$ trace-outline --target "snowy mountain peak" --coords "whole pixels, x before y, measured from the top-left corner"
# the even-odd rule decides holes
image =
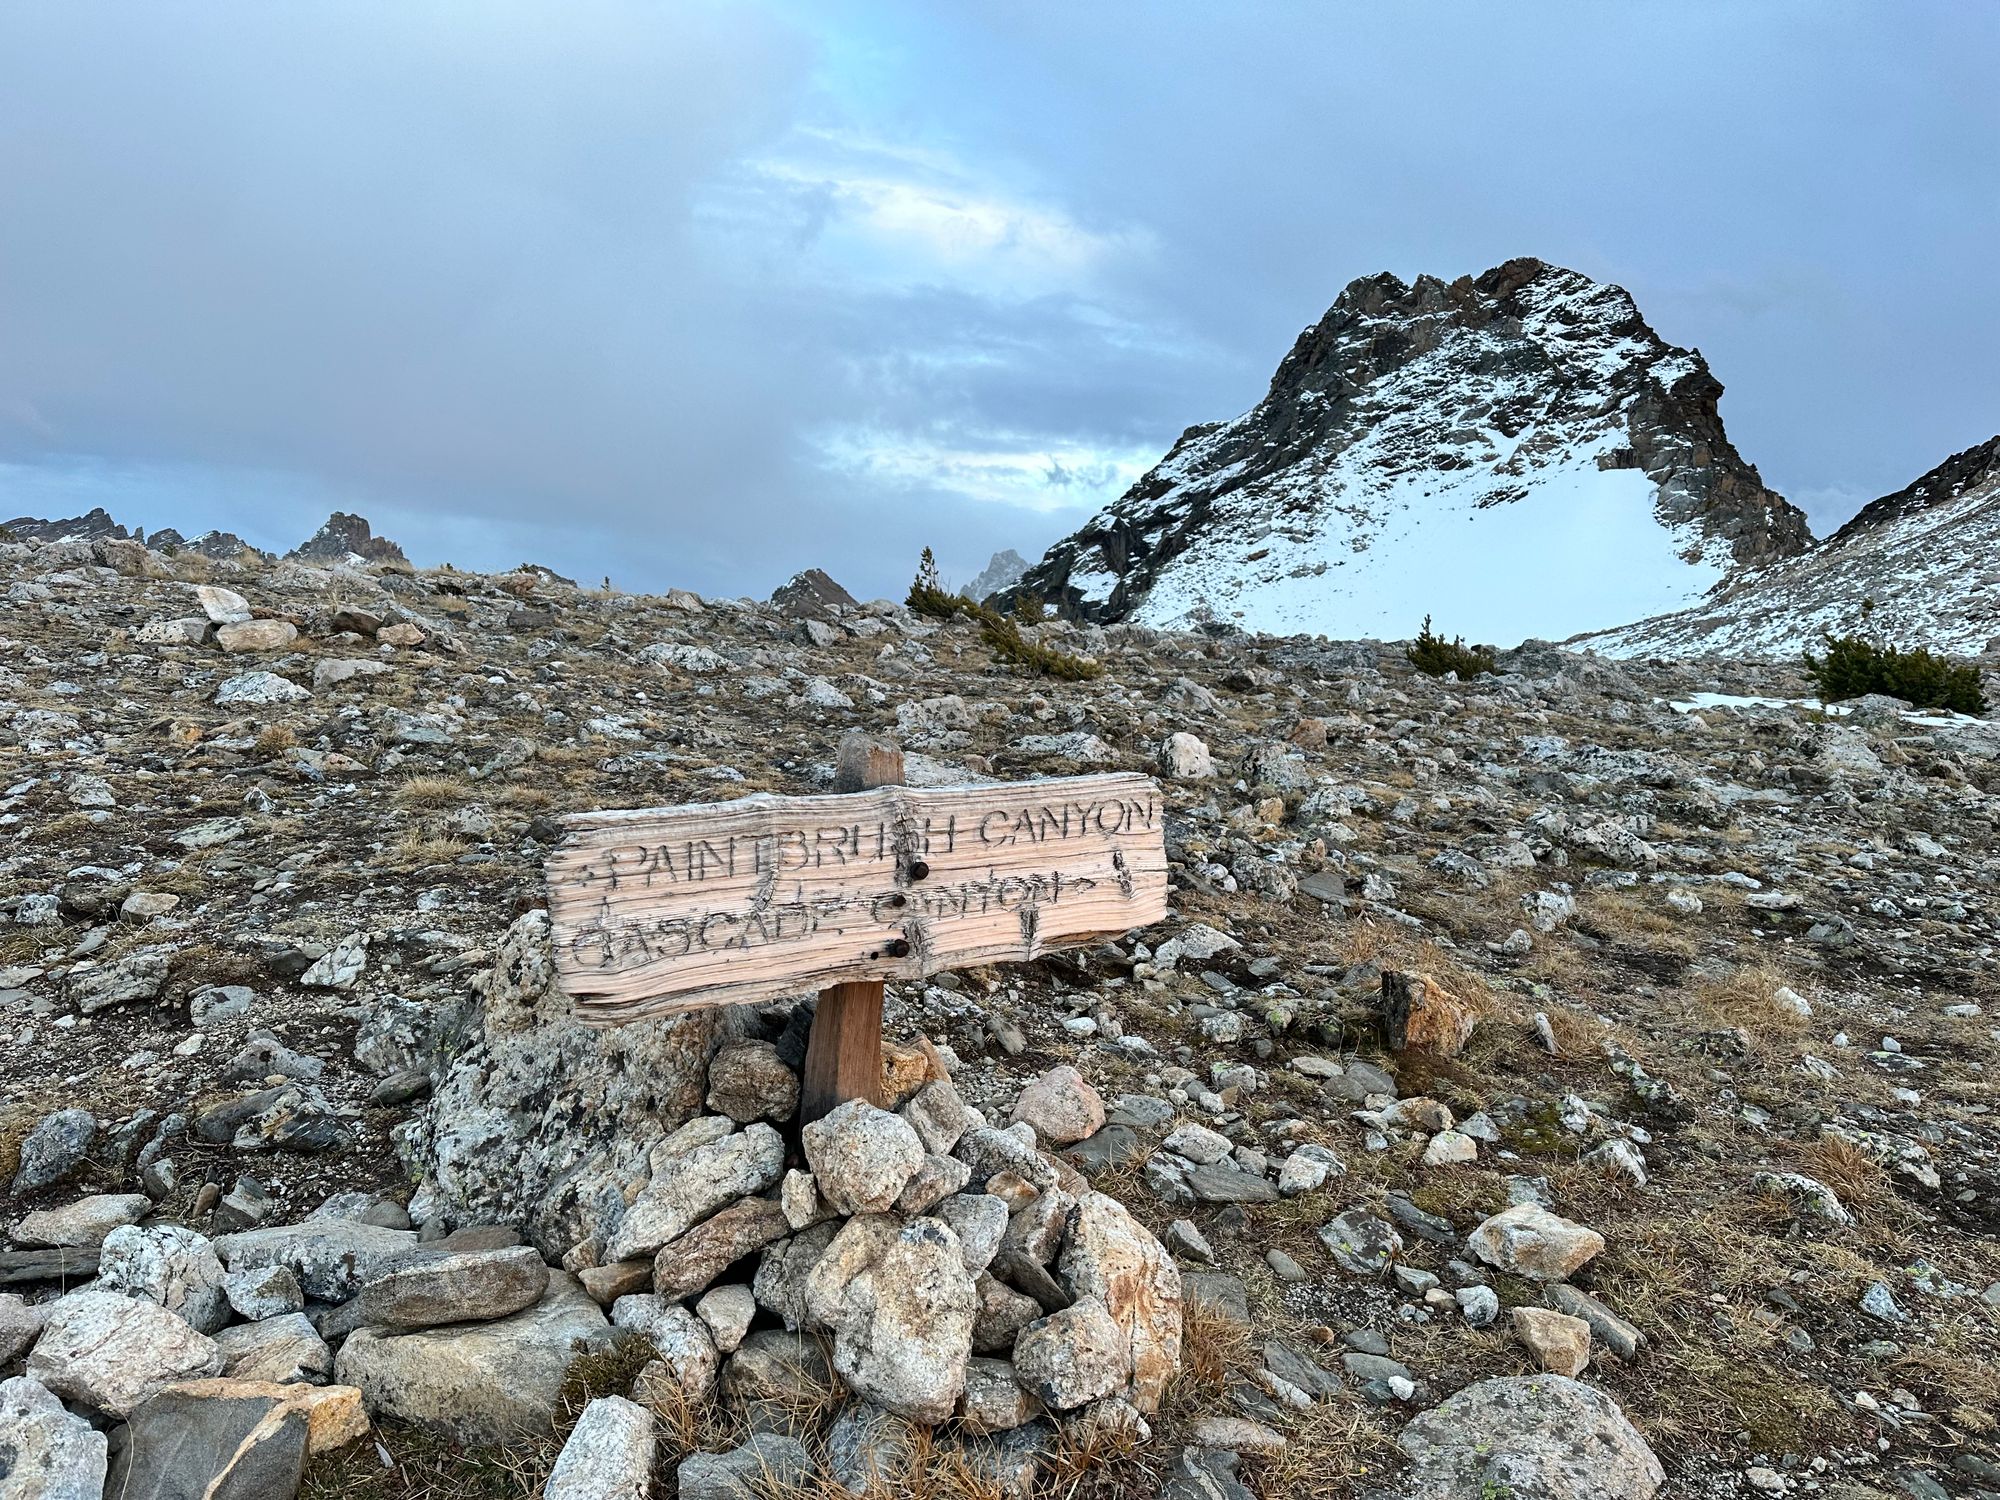
[[[1767,488],[1729,442],[1716,409],[1722,388],[1698,352],[1664,343],[1623,289],[1535,259],[1515,259],[1473,278],[1403,280],[1386,273],[1353,280],[1325,316],[1297,338],[1258,405],[1235,420],[1189,428],[1155,469],[1027,572],[1020,584],[1089,618],[1181,626],[1213,622],[1272,632],[1395,638],[1411,634],[1426,611],[1452,632],[1508,645],[1529,636],[1561,636],[1684,605],[1736,566],[1792,555],[1811,542],[1803,514]]]

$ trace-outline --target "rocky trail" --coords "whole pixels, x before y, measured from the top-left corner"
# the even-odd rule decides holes
[[[110,535],[0,542],[0,1232],[0,1498],[53,1497],[1000,1497],[1907,1497],[2000,1495],[2000,1089],[1995,1088],[2000,728],[1870,700],[1822,714],[1791,665],[1619,662],[1530,642],[1473,682],[1419,676],[1396,645],[1049,622],[1024,632],[1102,666],[1081,681],[1023,675],[967,621],[939,622],[806,575],[767,603],[584,590],[538,567],[492,576],[412,568],[381,539],[284,559]],[[1096,947],[889,988],[883,1109],[856,1102],[802,1128],[795,1114],[811,997],[595,1030],[576,1025],[553,978],[541,867],[568,812],[827,790],[843,734],[892,735],[920,786],[1122,769],[1157,775],[1166,800],[1171,916]]]

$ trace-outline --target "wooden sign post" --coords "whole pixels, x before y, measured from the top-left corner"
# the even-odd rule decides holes
[[[807,1060],[801,1115],[809,1120],[847,1098],[876,1098],[880,1089],[882,985],[968,965],[1031,960],[1053,949],[1117,936],[1165,916],[1167,883],[1161,796],[1149,776],[1125,773],[946,788],[904,788],[900,752],[889,742],[852,735],[842,745],[834,795],[787,797],[759,794],[726,803],[577,814],[566,820],[569,835],[546,863],[556,967],[579,1021],[598,1026],[821,989]]]

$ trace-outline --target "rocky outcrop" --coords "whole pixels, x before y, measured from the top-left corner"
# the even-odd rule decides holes
[[[350,513],[334,512],[313,536],[283,555],[290,561],[358,565],[377,564],[408,565],[408,560],[399,545],[386,538],[374,536],[366,518]]]
[[[650,1150],[700,1109],[714,1021],[711,1011],[605,1029],[588,1029],[573,1021],[552,973],[547,913],[535,910],[511,926],[482,985],[484,1003],[464,1027],[457,1049],[439,1071],[431,1104],[399,1144],[425,1182],[421,1202],[451,1222],[519,1222],[542,1250],[555,1257],[589,1236],[608,1240],[626,1213],[628,1187],[647,1180]]]

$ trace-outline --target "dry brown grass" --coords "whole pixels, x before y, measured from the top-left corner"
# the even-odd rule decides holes
[[[1739,1027],[1753,1038],[1766,1040],[1794,1037],[1805,1030],[1809,1022],[1792,1008],[1773,998],[1780,987],[1795,986],[1784,972],[1766,963],[1752,963],[1736,969],[1727,979],[1698,981],[1688,992],[1697,1011],[1712,1027]]]
[[[1829,1136],[1813,1142],[1802,1153],[1801,1170],[1824,1183],[1835,1192],[1845,1207],[1858,1218],[1872,1218],[1899,1201],[1887,1171],[1863,1150],[1847,1140]]]
[[[396,787],[391,798],[400,807],[432,810],[452,807],[466,800],[470,794],[470,787],[461,777],[440,775],[418,775],[407,778]]]
[[[470,847],[463,839],[422,828],[409,828],[370,862],[377,866],[405,873],[412,873],[452,863]]]
[[[283,724],[272,724],[262,730],[255,741],[255,753],[264,758],[273,758],[290,749],[297,747],[300,742],[296,733],[291,727]]]

